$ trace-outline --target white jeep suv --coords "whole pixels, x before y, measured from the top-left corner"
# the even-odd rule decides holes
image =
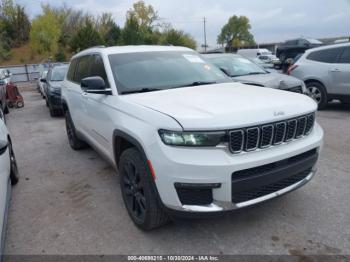
[[[136,225],[147,230],[157,227],[167,222],[169,213],[185,215],[223,212],[255,204],[291,191],[307,183],[314,175],[324,132],[315,121],[316,103],[309,97],[295,93],[234,83],[214,66],[204,61],[199,54],[188,48],[164,46],[125,46],[121,47],[96,47],[81,52],[73,57],[62,89],[62,102],[66,117],[66,125],[69,142],[73,149],[80,149],[89,144],[110,162],[119,172],[123,198],[129,214]]]

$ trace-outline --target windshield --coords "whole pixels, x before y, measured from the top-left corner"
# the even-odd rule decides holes
[[[251,61],[247,59],[242,57],[234,56],[228,55],[230,56],[207,57],[209,58],[207,59],[220,68],[222,68],[229,76],[233,77],[246,75],[257,74],[266,74],[267,72],[259,66]]]
[[[139,92],[144,92],[199,85],[231,81],[221,71],[214,66],[205,62],[196,52],[168,51],[159,51],[155,52],[126,53],[109,55],[110,64],[119,94],[123,94]]]
[[[50,80],[53,81],[63,81],[67,71],[68,67],[66,66],[62,66],[58,67],[54,67],[52,70],[52,75]]]

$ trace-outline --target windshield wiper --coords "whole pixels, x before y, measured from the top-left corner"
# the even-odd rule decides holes
[[[158,91],[162,89],[150,88],[143,88],[141,89],[126,91],[121,92],[121,94],[128,94],[139,93],[143,93],[147,92]]]
[[[251,75],[262,74],[266,74],[266,72],[251,72],[246,75]]]
[[[197,81],[187,84],[176,86],[171,88],[173,88],[189,87],[194,86],[207,85],[214,84],[217,82],[215,81]]]

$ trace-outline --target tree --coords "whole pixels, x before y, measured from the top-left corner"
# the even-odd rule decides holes
[[[29,38],[30,24],[29,18],[25,11],[24,7],[19,5],[15,5],[12,0],[1,0],[0,5],[0,14],[1,32],[5,32],[7,36],[10,40],[10,46],[17,47],[27,42]]]
[[[123,44],[128,45],[133,45],[142,44],[143,42],[143,37],[141,29],[138,23],[137,18],[133,15],[129,15],[125,23],[124,30],[123,28],[122,34]]]
[[[138,25],[142,28],[152,28],[154,24],[154,22],[158,20],[159,18],[157,11],[154,10],[153,6],[149,5],[147,6],[144,1],[139,1],[133,4],[133,9],[130,9],[127,14],[127,18],[133,17],[133,18],[137,20]]]
[[[30,35],[30,45],[32,49],[40,54],[46,54],[50,56],[54,56],[58,49],[58,40],[60,39],[61,31],[58,18],[52,10],[48,9],[43,11],[45,12],[33,20]]]
[[[196,42],[191,36],[187,34],[182,31],[171,28],[166,30],[162,33],[162,36],[160,42],[162,44],[172,45],[179,46],[183,46],[188,47],[192,49],[196,49]]]
[[[103,40],[100,35],[98,31],[94,28],[93,22],[88,19],[86,22],[85,26],[80,29],[75,35],[72,39],[70,46],[72,50],[72,51],[77,52],[94,46],[101,45],[103,44]]]
[[[121,30],[120,28],[114,21],[111,13],[103,13],[97,20],[96,25],[97,29],[101,36],[103,40],[105,45],[110,46],[119,44],[121,41]]]
[[[243,16],[239,16],[233,15],[235,16],[230,17],[227,24],[222,27],[221,32],[218,36],[217,41],[220,44],[224,45],[224,44],[228,47],[233,47],[237,48],[241,46],[248,45],[255,45],[254,37],[250,32],[251,26],[247,17]]]

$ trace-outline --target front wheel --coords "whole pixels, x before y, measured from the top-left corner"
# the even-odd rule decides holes
[[[135,225],[144,230],[150,230],[161,226],[167,223],[169,220],[168,216],[162,207],[150,172],[146,162],[142,157],[139,151],[135,148],[129,148],[122,153],[119,163],[119,169],[121,189],[124,202],[128,212]]]
[[[15,156],[11,142],[9,143],[10,161],[10,177],[11,183],[12,185],[16,185],[18,183],[19,179],[19,175],[16,158]]]
[[[318,109],[321,110],[325,108],[327,106],[328,102],[327,93],[325,88],[321,83],[317,82],[308,82],[306,85],[307,88],[309,92],[309,96],[318,104]]]
[[[0,107],[0,120],[1,118],[4,122],[5,124],[6,122],[5,115],[1,107],[1,104]]]

